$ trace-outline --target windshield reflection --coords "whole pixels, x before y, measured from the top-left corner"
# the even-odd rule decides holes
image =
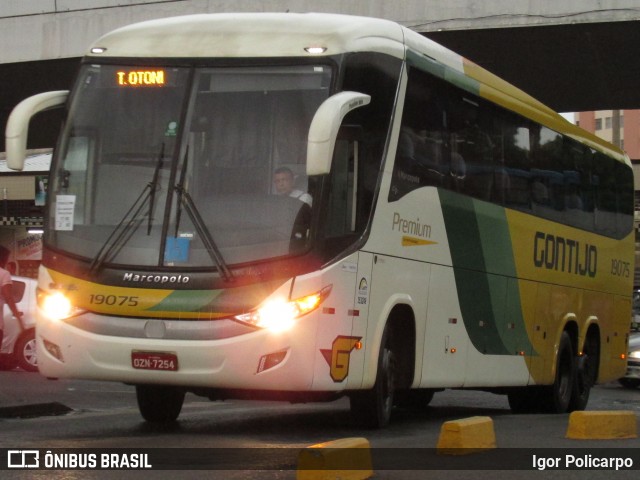
[[[47,242],[54,247],[88,259],[98,268],[104,264],[154,266],[206,267],[228,272],[228,264],[244,263],[299,253],[309,248],[309,229],[313,191],[305,174],[306,140],[310,122],[318,106],[328,97],[331,71],[325,66],[309,66],[189,69],[185,68],[153,68],[164,84],[160,86],[122,85],[124,67],[107,65],[86,65],[71,101],[69,116],[52,174],[52,204]],[[275,181],[286,170],[292,189],[281,190]],[[132,219],[128,213],[137,202],[144,202]]]

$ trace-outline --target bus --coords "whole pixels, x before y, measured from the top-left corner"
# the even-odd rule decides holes
[[[9,166],[20,170],[32,115],[56,106],[66,110],[50,173],[43,258],[39,273],[37,348],[39,370],[43,376],[121,382],[135,386],[140,413],[147,422],[172,422],[179,417],[186,393],[217,399],[268,399],[294,402],[329,401],[348,395],[353,422],[375,428],[387,425],[394,408],[425,406],[442,389],[478,389],[506,395],[513,412],[566,412],[585,408],[592,385],[624,376],[631,309],[634,249],[632,168],[625,152],[576,127],[533,98],[475,64],[411,30],[391,21],[335,14],[251,13],[190,15],[142,22],[110,32],[92,44],[83,58],[72,90],[41,93],[20,102],[11,114],[6,131]]]

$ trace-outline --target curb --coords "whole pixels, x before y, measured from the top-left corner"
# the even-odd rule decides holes
[[[369,440],[363,438],[355,437],[335,440],[312,445],[302,450],[298,457],[297,480],[364,480],[373,476],[373,470]]]
[[[493,421],[490,417],[482,416],[477,416],[464,419],[444,422],[442,425],[437,445],[437,454],[460,455],[468,454],[496,448],[496,439],[493,425]]]
[[[623,410],[618,411],[575,411],[570,414],[566,437],[572,439],[614,439],[637,438],[637,427],[636,416],[633,411]]]

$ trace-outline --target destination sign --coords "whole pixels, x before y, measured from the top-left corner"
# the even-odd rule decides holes
[[[116,81],[119,86],[128,87],[143,87],[164,86],[166,83],[165,69],[152,69],[144,70],[118,71],[116,73]]]

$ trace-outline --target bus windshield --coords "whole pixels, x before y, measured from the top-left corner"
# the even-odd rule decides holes
[[[306,176],[306,145],[309,123],[320,104],[328,97],[332,71],[327,65],[248,67],[149,67],[85,64],[70,100],[69,114],[51,172],[48,246],[82,257],[97,265],[117,265],[199,267],[226,269],[226,265],[251,262],[298,253],[310,247],[309,229],[314,194]]]

